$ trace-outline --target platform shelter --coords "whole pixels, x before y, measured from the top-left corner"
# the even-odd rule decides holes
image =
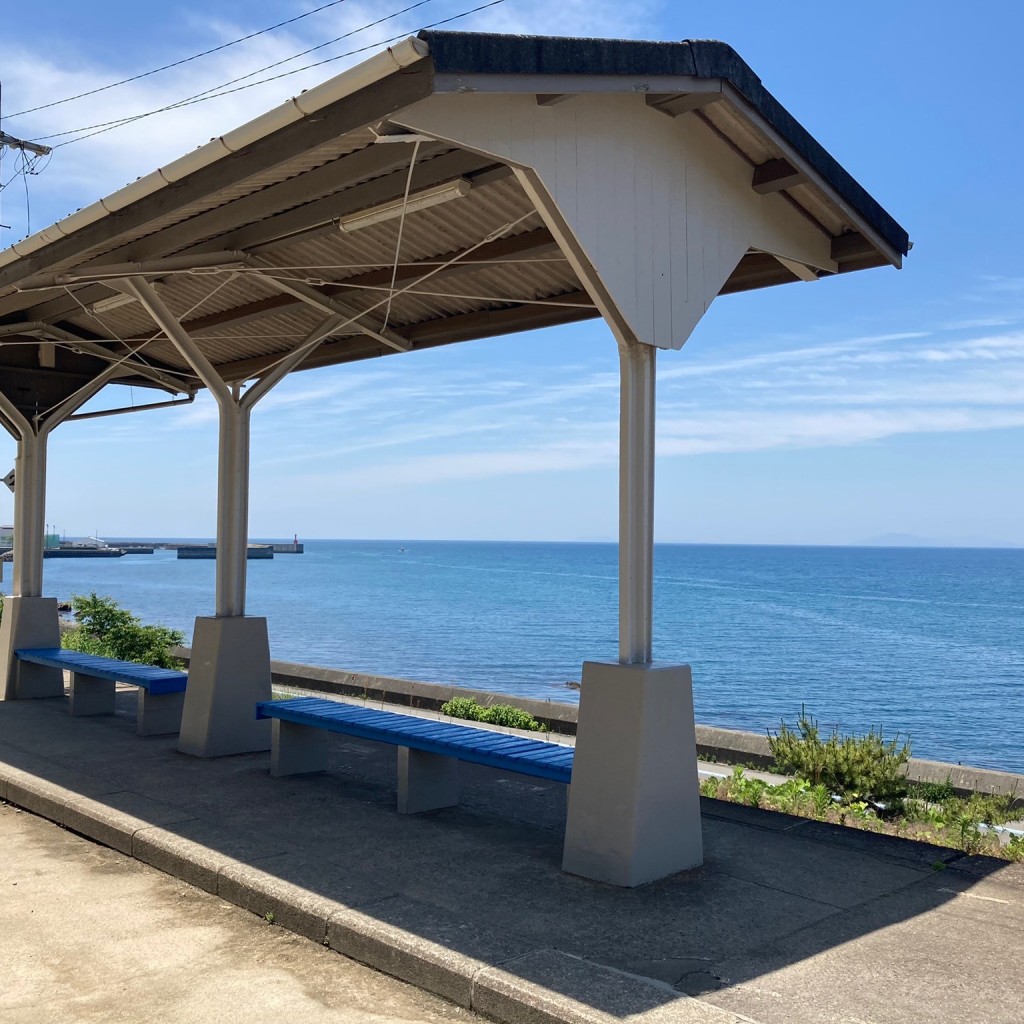
[[[656,356],[673,359],[716,297],[902,263],[909,236],[777,100],[729,46],[713,41],[647,42],[423,31],[0,253],[0,420],[17,441],[14,581],[0,633],[0,697],[18,699],[61,694],[59,671],[16,661],[15,649],[58,645],[57,601],[44,595],[43,544],[47,437],[108,384],[150,388],[153,408],[209,390],[220,410],[215,615],[197,618],[179,750],[203,758],[267,748],[270,724],[254,719],[253,704],[271,696],[267,620],[246,615],[249,428],[257,403],[289,373],[383,356],[411,358],[421,349],[602,317],[617,341],[621,376],[619,527],[619,660],[585,665],[565,845],[565,870],[622,885],[635,885],[702,862],[689,667],[657,663],[651,646]]]

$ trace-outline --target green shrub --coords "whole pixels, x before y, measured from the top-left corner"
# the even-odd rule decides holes
[[[929,782],[921,782],[913,785],[913,796],[921,800],[933,803],[937,803],[955,797],[955,790],[948,778],[947,781],[941,783]]]
[[[826,739],[822,740],[817,723],[802,707],[795,732],[783,721],[777,735],[768,734],[769,744],[779,770],[806,780],[813,786],[822,785],[848,802],[898,803],[908,792],[906,767],[911,755],[910,742],[899,745],[899,736],[886,742],[881,732],[873,729],[863,736],[840,736],[836,730]]]
[[[67,649],[128,661],[168,668],[179,668],[181,663],[170,655],[170,647],[183,643],[184,633],[159,625],[145,625],[132,613],[122,608],[111,598],[97,596],[95,592],[87,596],[74,594],[71,602],[78,626],[62,635],[62,646]]]
[[[485,709],[484,716],[480,719],[495,725],[529,731],[542,731],[542,725],[529,713],[512,705],[498,704]]]
[[[484,708],[475,700],[470,698],[456,697],[444,703],[440,709],[442,713],[451,717],[474,721],[480,721]]]
[[[512,705],[501,704],[484,707],[472,698],[456,697],[444,703],[441,708],[442,713],[452,717],[530,731],[544,731],[545,727],[530,714]]]

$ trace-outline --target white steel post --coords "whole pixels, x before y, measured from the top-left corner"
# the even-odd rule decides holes
[[[619,661],[615,663],[584,662],[573,771],[569,795],[563,862],[565,871],[622,886],[635,886],[702,863],[702,845],[690,668],[685,665],[659,665],[652,662],[654,441],[656,348],[629,338],[620,342],[620,408]]]
[[[217,616],[245,616],[247,560],[250,410],[233,399],[219,403],[219,435],[216,588],[215,611]]]
[[[255,720],[255,704],[271,697],[270,653],[266,618],[245,616],[248,534],[249,461],[251,412],[256,403],[347,317],[337,312],[326,318],[243,395],[238,385],[230,387],[150,284],[143,277],[131,277],[127,285],[209,390],[218,405],[219,429],[215,616],[196,619],[189,673],[182,714],[178,750],[196,756],[209,757],[270,749],[270,722]]]
[[[45,541],[45,506],[47,442],[51,431],[99,391],[107,382],[124,371],[113,364],[42,417],[32,423],[6,395],[0,394],[0,420],[17,441],[15,480],[14,567],[11,598],[5,604],[3,620],[0,624],[0,700],[62,696],[63,692],[63,674],[60,670],[18,661],[14,651],[25,648],[51,648],[60,646],[57,601],[43,596],[43,556]]]
[[[27,430],[19,437],[15,465],[14,526],[14,568],[12,584],[12,596],[33,598],[42,596],[47,434]]]
[[[632,341],[619,344],[620,364],[619,546],[619,659],[622,664],[642,664],[652,661],[653,546],[656,350],[654,346]]]

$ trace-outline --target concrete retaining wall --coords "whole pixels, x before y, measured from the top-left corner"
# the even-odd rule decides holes
[[[416,681],[280,661],[271,661],[274,688],[287,691],[289,687],[346,696],[355,696],[399,706],[436,710],[453,697],[472,698],[482,705],[509,704],[528,712],[554,732],[575,736],[578,706],[574,703],[526,698],[445,684]],[[908,775],[915,782],[950,783],[961,796],[975,792],[1015,796],[1017,805],[1024,806],[1024,776],[989,769],[911,758]],[[696,731],[698,756],[705,760],[769,769],[775,766],[766,735],[697,724]],[[188,648],[177,648],[173,653],[188,664],[190,652]]]

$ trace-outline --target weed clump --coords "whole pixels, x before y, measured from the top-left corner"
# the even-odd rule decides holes
[[[908,791],[907,767],[911,754],[910,741],[899,744],[899,735],[886,742],[880,730],[871,730],[864,736],[841,736],[835,729],[827,739],[822,739],[817,721],[810,717],[802,706],[795,731],[782,721],[778,734],[768,736],[771,751],[781,772],[796,775],[814,785],[822,785],[849,803],[866,802],[878,808],[901,801]]]
[[[545,726],[529,713],[511,705],[499,704],[486,707],[471,698],[455,697],[443,704],[440,712],[451,717],[529,731],[547,731]]]

